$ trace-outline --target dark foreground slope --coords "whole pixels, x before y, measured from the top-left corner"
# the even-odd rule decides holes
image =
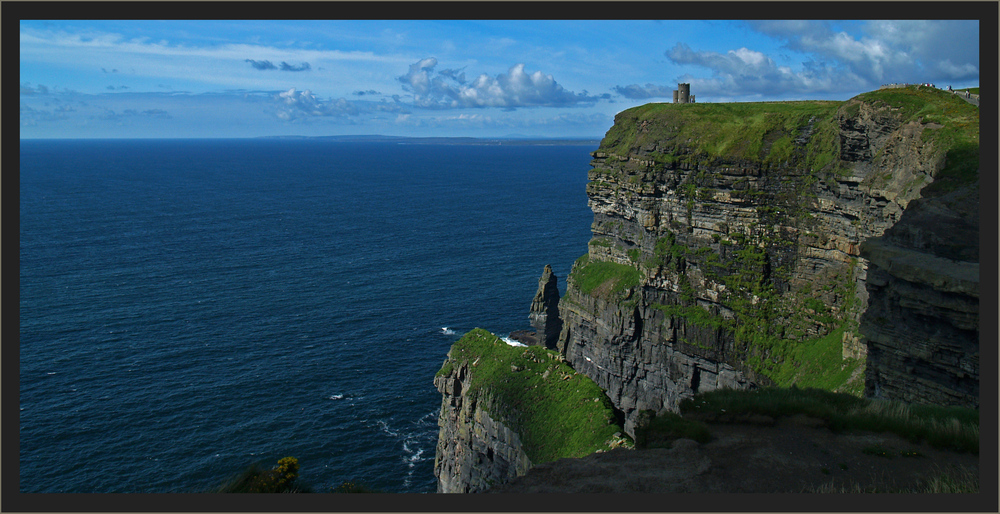
[[[700,395],[681,403],[682,416],[672,414],[650,420],[639,429],[638,450],[616,450],[579,459],[564,459],[532,468],[526,475],[490,492],[600,493],[605,492],[688,493],[862,492],[977,492],[979,472],[978,412],[972,409],[908,406],[902,403],[871,400],[817,390],[762,389],[755,391],[717,391]]]

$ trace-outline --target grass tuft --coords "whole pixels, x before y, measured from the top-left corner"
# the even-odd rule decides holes
[[[901,402],[867,399],[843,393],[836,393],[812,388],[802,389],[764,388],[750,391],[718,390],[699,394],[680,403],[681,414],[693,413],[719,419],[738,419],[742,416],[765,415],[775,418],[800,414],[824,420],[827,427],[834,431],[859,430],[894,433],[913,442],[925,441],[935,448],[972,453],[979,452],[979,412],[968,408],[907,405]]]

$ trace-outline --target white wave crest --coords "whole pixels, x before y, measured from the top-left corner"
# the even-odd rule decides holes
[[[378,420],[377,423],[381,429],[383,431],[387,434],[393,437],[399,437],[399,433],[397,431],[391,430],[386,422],[382,420]]]
[[[442,327],[441,329],[441,333],[445,335],[455,335],[455,331],[446,327]]]
[[[501,339],[506,343],[511,346],[520,347],[524,347],[528,346],[517,341],[512,339],[508,336],[501,337]]]
[[[329,397],[330,400],[339,400],[344,398],[344,395],[342,394],[336,394]]]

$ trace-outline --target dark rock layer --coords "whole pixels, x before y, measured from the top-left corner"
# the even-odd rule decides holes
[[[899,221],[881,237],[866,241],[862,246],[862,256],[870,260],[867,286],[871,302],[861,321],[861,330],[868,340],[868,358],[865,389],[866,396],[902,400],[906,402],[979,407],[979,319],[978,188],[964,188],[941,197],[914,201]]]

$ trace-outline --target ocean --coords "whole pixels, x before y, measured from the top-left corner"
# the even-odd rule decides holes
[[[217,140],[28,140],[20,142],[20,406],[20,493],[186,493],[211,491],[252,463],[268,467],[287,455],[300,460],[300,482],[321,493],[350,480],[387,493],[434,493],[433,466],[441,397],[431,382],[453,341],[477,326],[502,336],[528,327],[528,311],[544,266],[551,263],[562,292],[573,260],[586,253],[592,218],[585,191],[592,145],[464,145],[334,141],[319,139],[221,139]]]

